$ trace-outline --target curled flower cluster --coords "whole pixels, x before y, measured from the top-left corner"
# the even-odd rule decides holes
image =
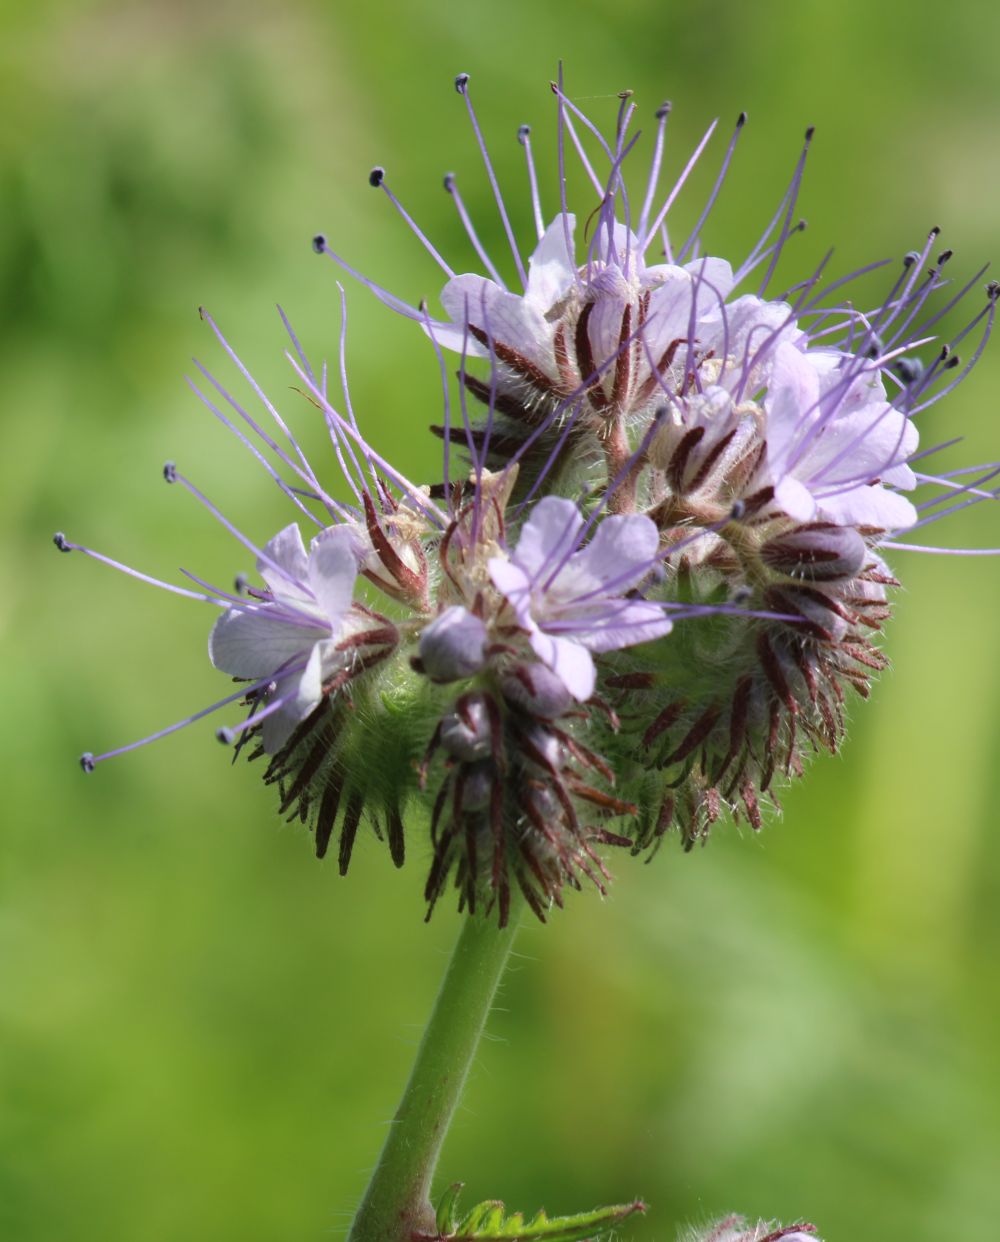
[[[772,1222],[759,1221],[752,1226],[745,1218],[733,1215],[719,1221],[705,1229],[691,1229],[684,1236],[681,1242],[821,1242],[816,1233],[816,1227],[808,1223],[800,1223],[785,1227],[777,1226]]]
[[[313,243],[426,333],[443,376],[443,477],[429,486],[414,485],[366,441],[352,411],[341,344],[342,414],[289,329],[296,380],[325,422],[352,501],[343,504],[325,490],[278,410],[257,385],[211,318],[204,316],[271,420],[263,425],[206,370],[195,391],[257,457],[298,510],[297,521],[259,547],[239,532],[171,465],[166,476],[195,494],[256,555],[259,586],[172,588],[223,609],[209,638],[212,663],[238,681],[248,717],[219,735],[266,762],[264,780],[278,787],[281,809],[311,826],[321,858],[335,835],[342,873],[364,822],[402,864],[405,824],[430,821],[429,909],[453,883],[463,909],[488,904],[505,923],[515,884],[539,917],[585,878],[606,889],[605,846],[654,850],[672,828],[689,847],[726,811],[758,828],[779,777],[800,773],[808,752],[841,744],[847,691],[865,695],[885,660],[875,645],[896,580],[883,557],[901,533],[994,494],[995,467],[926,474],[914,417],[962,380],[983,350],[995,316],[995,283],[969,323],[943,344],[933,329],[978,284],[981,272],[939,306],[947,250],[934,257],[938,230],[904,259],[879,304],[865,311],[843,297],[849,277],[824,285],[824,266],[778,297],[767,292],[786,244],[801,228],[794,211],[806,151],[767,231],[739,268],[699,252],[701,234],[746,120],[741,116],[708,203],[683,245],[672,244],[666,219],[711,130],[665,197],[658,188],[669,107],[658,110],[652,160],[636,213],[624,178],[634,104],[624,96],[611,141],[555,86],[560,173],[572,147],[597,196],[582,238],[565,201],[546,225],[528,128],[518,134],[528,160],[536,241],[525,265],[462,74],[455,84],[468,109],[517,272],[511,288],[477,235],[452,174],[444,182],[486,273],[456,273],[405,210],[378,168],[371,175],[446,274],[439,319],[361,276],[319,236]],[[447,379],[446,353],[458,355],[458,402]],[[956,347],[972,337],[972,356],[963,362]]]

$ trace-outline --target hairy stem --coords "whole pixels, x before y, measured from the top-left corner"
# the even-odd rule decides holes
[[[516,934],[520,905],[513,900],[508,925],[502,929],[481,914],[466,917],[403,1095],[378,1162],[351,1229],[347,1242],[410,1242],[413,1234],[435,1235],[435,1218],[429,1196],[438,1157],[465,1083]]]

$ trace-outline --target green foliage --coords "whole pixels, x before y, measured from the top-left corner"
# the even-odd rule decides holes
[[[433,1238],[428,1235],[417,1235],[414,1242],[472,1242],[479,1239],[501,1240],[508,1242],[588,1242],[603,1236],[628,1217],[646,1212],[646,1205],[641,1201],[600,1208],[570,1216],[550,1218],[543,1209],[527,1222],[520,1211],[507,1216],[503,1202],[488,1200],[476,1205],[463,1216],[459,1216],[457,1203],[463,1184],[455,1183],[449,1187],[442,1197],[437,1210],[437,1233]]]

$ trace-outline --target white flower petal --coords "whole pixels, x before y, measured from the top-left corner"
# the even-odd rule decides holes
[[[820,516],[830,521],[845,525],[866,526],[889,531],[903,530],[913,526],[918,519],[918,514],[912,503],[903,495],[880,486],[861,486],[826,497],[821,497],[818,501]]]
[[[358,568],[358,541],[354,531],[346,527],[333,527],[319,535],[312,542],[308,565],[309,584],[316,601],[329,623],[334,636],[338,634],[344,617],[350,607]]]
[[[269,559],[257,558],[257,570],[275,597],[294,600],[308,599],[307,586],[307,557],[298,523],[292,523],[277,534],[264,545],[263,550]]]
[[[563,598],[570,591],[576,596],[589,594],[605,587],[604,593],[622,594],[636,584],[650,569],[659,548],[659,535],[655,524],[645,515],[609,515],[598,523],[592,539],[574,555],[554,585]]]
[[[773,474],[779,477],[794,469],[794,462],[809,442],[810,430],[820,416],[818,407],[820,387],[817,372],[800,350],[788,342],[782,342],[775,351],[771,380],[765,406],[767,413],[767,458]]]
[[[216,620],[209,637],[209,656],[215,668],[236,677],[256,679],[267,677],[289,664],[305,658],[317,642],[329,637],[329,629],[294,624],[274,616],[272,606],[262,604],[259,608],[230,608]]]
[[[543,314],[565,295],[575,280],[576,274],[575,257],[572,248],[576,221],[574,214],[560,214],[550,223],[529,259],[528,282],[525,296],[538,306]],[[567,237],[571,248],[567,250]]]
[[[513,561],[533,579],[550,577],[573,552],[584,522],[576,505],[568,499],[547,495],[536,504],[520,533]]]
[[[457,349],[462,349],[462,327],[466,322],[479,328],[496,342],[516,351],[551,377],[555,374],[553,347],[554,330],[544,317],[543,309],[532,300],[503,290],[491,280],[472,274],[463,274],[449,280],[441,294],[441,302],[459,330]],[[466,341],[466,351],[472,356],[488,356],[488,346],[479,344],[470,331]],[[436,332],[439,344],[447,344]]]
[[[570,639],[552,636],[540,630],[535,630],[530,639],[533,648],[538,656],[556,675],[574,698],[581,702],[586,701],[593,693],[596,681],[596,670],[590,653],[579,643]]]
[[[816,511],[816,502],[808,488],[792,476],[785,476],[775,485],[775,500],[778,506],[790,517],[799,522],[811,521]]]

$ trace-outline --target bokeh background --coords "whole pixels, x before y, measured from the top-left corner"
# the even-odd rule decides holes
[[[256,539],[289,520],[280,495],[182,384],[192,353],[233,379],[195,308],[206,303],[321,455],[321,430],[295,402],[274,302],[282,303],[313,353],[335,356],[339,306],[333,266],[309,253],[309,237],[320,228],[361,267],[413,299],[437,293],[439,275],[365,175],[382,162],[413,214],[464,263],[440,174],[455,168],[487,239],[502,240],[452,77],[467,70],[519,223],[527,222],[517,123],[532,120],[553,204],[551,75],[564,57],[572,96],[610,122],[620,88],[633,88],[643,117],[670,96],[673,168],[713,116],[751,115],[729,187],[706,235],[711,251],[738,257],[756,238],[785,185],[807,122],[819,127],[801,205],[811,229],[794,243],[804,272],[833,241],[836,271],[908,249],[940,223],[962,278],[998,251],[1000,11],[971,0],[906,4],[634,0],[557,3],[111,3],[0,4],[0,417],[3,421],[0,764],[0,1236],[13,1242],[266,1242],[341,1236],[373,1163],[457,927],[448,907],[423,926],[421,849],[398,875],[374,843],[361,844],[348,882],[314,860],[304,829],[281,825],[254,769],[231,767],[208,722],[82,777],[74,759],[138,737],[226,693],[203,655],[210,612],[51,549],[54,528],[152,572],[175,577],[179,564],[225,581],[249,559],[187,496],[159,481],[162,461],[173,457]],[[726,828],[690,857],[669,846],[649,868],[622,858],[610,900],[583,894],[546,928],[527,926],[440,1170],[469,1194],[560,1212],[643,1194],[655,1209],[624,1236],[669,1242],[679,1225],[730,1211],[816,1220],[828,1242],[993,1237],[1000,1212],[1000,839],[997,812],[1000,575],[995,561],[896,555],[905,584],[887,646],[895,667],[856,717],[842,757],[820,759],[761,836]],[[417,478],[435,473],[436,366],[420,335],[352,286],[348,350],[354,400],[374,441]],[[928,422],[927,441],[966,435],[966,461],[997,455],[998,348]],[[999,515],[985,506],[935,532],[952,546],[1000,544]],[[711,158],[674,218],[693,223],[712,175]]]

